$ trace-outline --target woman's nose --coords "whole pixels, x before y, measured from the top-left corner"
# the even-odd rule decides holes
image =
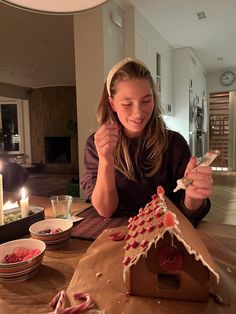
[[[141,105],[140,104],[136,104],[133,108],[133,114],[138,115],[136,116],[140,116],[141,115],[143,111]]]

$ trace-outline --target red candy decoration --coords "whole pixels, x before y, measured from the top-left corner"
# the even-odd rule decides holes
[[[141,220],[139,223],[139,226],[142,226],[145,222],[145,220]]]
[[[125,235],[121,232],[114,232],[116,233],[112,233],[109,235],[109,239],[113,241],[121,241],[125,239]]]
[[[146,232],[146,228],[143,227],[140,231],[140,234],[144,234]]]
[[[157,194],[160,195],[160,194],[164,194],[165,192],[162,186],[158,186],[157,189]]]
[[[176,225],[174,217],[172,213],[171,212],[167,212],[165,216],[164,217],[163,222],[166,227],[172,227]]]
[[[127,234],[124,239],[127,240],[129,240],[131,237],[131,235],[129,234]]]
[[[151,225],[148,225],[146,229],[148,232],[152,232],[155,228],[155,226],[154,226],[150,224]]]
[[[157,227],[160,228],[164,225],[163,221],[161,220],[158,224],[157,222]]]
[[[131,260],[131,258],[130,257],[126,257],[123,261],[123,264],[127,266]]]
[[[136,248],[140,245],[139,244],[138,242],[134,240],[131,244],[131,247],[135,249]]]
[[[133,238],[137,237],[139,233],[136,231],[132,234],[132,238]]]
[[[14,252],[10,254],[7,254],[4,258],[4,263],[14,263],[24,261],[29,259],[40,254],[42,252],[38,249],[30,249],[22,247],[18,247],[16,248],[15,248]]]
[[[149,242],[146,240],[142,240],[140,244],[140,246],[144,248],[145,247],[147,246]]]
[[[125,251],[126,250],[129,250],[130,246],[130,244],[128,244],[124,246]]]
[[[137,227],[138,226],[134,224],[135,225],[131,225],[133,226],[129,229],[132,231],[134,231]]]
[[[181,269],[183,265],[183,257],[181,253],[177,248],[173,247],[164,247],[160,249],[157,254],[157,261],[158,263],[164,271],[175,271]]]

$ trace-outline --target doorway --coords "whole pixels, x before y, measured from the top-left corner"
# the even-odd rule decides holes
[[[211,151],[216,149],[221,151],[221,155],[217,159],[213,165],[216,170],[221,170],[230,171],[235,170],[235,133],[235,113],[236,93],[232,92],[224,92],[220,93],[210,93],[209,112],[209,147]]]

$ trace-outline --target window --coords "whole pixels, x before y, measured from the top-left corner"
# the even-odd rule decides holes
[[[22,110],[22,105],[21,101],[15,100],[10,100],[8,101],[1,101],[0,104],[0,153],[24,153],[23,133]]]

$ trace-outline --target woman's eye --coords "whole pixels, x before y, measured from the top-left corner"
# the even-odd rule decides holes
[[[129,107],[133,104],[131,103],[123,103],[123,106],[125,107]]]
[[[142,103],[146,104],[151,102],[153,100],[149,99],[147,99],[142,101],[144,102]]]

